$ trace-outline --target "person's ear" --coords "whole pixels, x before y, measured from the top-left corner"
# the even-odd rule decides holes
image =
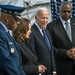
[[[8,22],[8,18],[9,18],[7,14],[5,14],[5,18],[6,22]]]

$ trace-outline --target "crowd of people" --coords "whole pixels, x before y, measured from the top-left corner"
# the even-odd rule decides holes
[[[66,1],[63,1],[59,9],[59,14],[60,12],[59,18],[49,23],[48,24],[49,13],[48,9],[44,7],[39,8],[36,12],[35,10],[35,21],[33,25],[31,25],[30,20],[26,18],[22,18],[21,15],[21,14],[25,9],[24,7],[20,7],[11,5],[0,5],[1,10],[0,21],[0,61],[0,75],[75,75],[75,28],[75,19],[71,17],[72,13],[72,6],[70,2]]]

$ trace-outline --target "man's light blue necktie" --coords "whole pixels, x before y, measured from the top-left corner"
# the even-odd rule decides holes
[[[42,31],[44,38],[49,50],[51,50],[51,46],[47,35],[45,31],[45,29],[42,30]]]
[[[69,22],[65,22],[66,26],[66,31],[68,36],[71,41],[72,41],[71,29],[71,26],[67,23]]]

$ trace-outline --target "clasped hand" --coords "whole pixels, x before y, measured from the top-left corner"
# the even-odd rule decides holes
[[[67,56],[72,59],[75,60],[75,48],[73,48],[67,51]]]
[[[41,74],[45,72],[46,69],[47,71],[47,68],[43,65],[39,65],[38,68],[39,73],[41,73]]]

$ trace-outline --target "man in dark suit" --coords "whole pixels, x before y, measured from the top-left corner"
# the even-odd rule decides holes
[[[20,13],[25,9],[23,7],[19,7],[11,5],[0,5],[1,11],[0,27],[0,75],[26,75],[22,69],[20,55],[18,47],[15,41],[12,37],[9,32],[9,29],[12,30],[15,28],[16,28],[18,19],[17,16],[19,16],[19,12]]]
[[[75,62],[74,64],[75,60],[75,19],[71,18],[72,7],[70,2],[69,2],[66,1],[62,3],[60,7],[60,18],[59,18],[52,22],[47,25],[47,29],[48,29],[52,37],[53,45],[55,49],[54,51],[55,55],[55,60],[56,64],[57,72],[58,75],[75,75]],[[68,22],[68,26],[70,27],[68,34],[67,31],[67,27],[66,22]]]
[[[48,18],[49,14],[47,9],[45,8],[41,8],[37,10],[35,16],[35,23],[33,24],[31,29],[32,29],[31,37],[30,40],[30,44],[32,48],[32,50],[36,50],[34,52],[37,54],[38,60],[39,63],[44,65],[45,67],[46,65],[47,70],[45,71],[43,75],[56,75],[56,71],[54,58],[52,45],[51,38],[49,35],[47,30],[46,29],[47,24],[48,22]],[[42,30],[45,30],[46,36],[47,34],[46,38],[45,37],[44,32],[43,34]],[[45,40],[47,37],[47,40],[45,41]],[[46,44],[48,43],[48,45]],[[49,47],[47,46],[49,45]],[[47,41],[47,43],[46,42]]]

